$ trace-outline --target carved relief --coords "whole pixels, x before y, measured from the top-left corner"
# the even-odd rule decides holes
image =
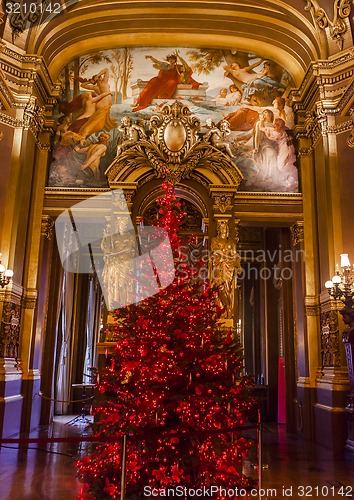
[[[221,213],[225,213],[227,211],[232,209],[233,205],[232,201],[235,194],[231,193],[212,193],[212,195],[214,202],[214,207],[220,211]]]
[[[6,4],[8,5],[9,17],[10,25],[12,29],[13,38],[17,36],[25,30],[27,23],[35,23],[40,17],[45,10],[45,7],[47,3],[47,0],[31,0],[31,3],[29,4],[23,0],[6,0]]]
[[[354,148],[354,109],[351,109],[350,111],[350,115],[353,117],[352,122],[352,128],[349,136],[347,139],[347,144],[349,147]]]
[[[9,302],[5,302],[3,308],[3,315],[1,324],[0,329],[0,358],[8,357],[13,358],[17,358],[18,356],[19,345],[20,325],[20,306],[16,304]]]
[[[344,38],[349,28],[349,23],[346,21],[350,14],[351,8],[352,0],[335,0],[334,5],[334,12],[333,21],[330,20],[326,12],[319,4],[318,0],[305,0],[306,2],[305,10],[310,11],[317,26],[321,29],[329,28],[329,33],[332,39],[336,41],[340,50],[343,50]]]
[[[322,363],[322,367],[337,367],[341,366],[340,358],[339,343],[339,338],[338,340],[339,332],[338,315],[336,311],[332,310],[331,311],[321,312],[321,341]]]
[[[171,104],[163,104],[160,113],[152,116],[150,120],[150,135],[148,139],[138,135],[130,142],[124,142],[124,148],[119,148],[117,156],[105,172],[110,184],[118,181],[122,181],[121,172],[128,172],[143,166],[148,166],[153,168],[157,177],[166,178],[173,184],[180,182],[182,178],[189,178],[194,169],[198,167],[213,169],[226,169],[236,187],[240,184],[243,176],[232,160],[230,156],[221,149],[210,143],[202,140],[199,134],[200,126],[200,120],[191,114],[189,108],[178,101]]]
[[[50,240],[52,238],[54,225],[54,221],[51,217],[47,215],[43,215],[42,218],[41,230],[41,234]]]
[[[295,246],[303,242],[304,238],[304,229],[303,222],[298,222],[294,224],[290,227],[291,231],[292,243]]]

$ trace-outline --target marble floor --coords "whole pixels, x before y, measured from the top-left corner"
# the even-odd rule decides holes
[[[259,499],[264,500],[275,498],[288,498],[337,499],[354,498],[354,454],[344,454],[336,458],[327,450],[320,446],[305,442],[295,436],[288,435],[283,426],[268,423],[263,425],[263,454],[262,481]],[[31,444],[27,446],[10,444],[0,446],[0,500],[76,500],[81,490],[81,485],[75,477],[74,463],[79,458],[88,453],[91,445],[87,443],[54,443],[47,445]],[[85,424],[67,425],[68,417],[59,417],[50,429],[42,429],[31,434],[31,437],[73,437],[88,436]],[[251,475],[256,475],[256,461],[246,461],[244,470]]]

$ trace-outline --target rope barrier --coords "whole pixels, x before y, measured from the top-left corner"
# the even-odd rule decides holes
[[[82,399],[68,400],[60,400],[53,398],[48,397],[43,395],[43,394],[41,391],[37,393],[42,399],[44,399],[55,402],[62,403],[69,403],[84,402],[89,401],[94,399],[94,396],[91,396],[87,398]]]

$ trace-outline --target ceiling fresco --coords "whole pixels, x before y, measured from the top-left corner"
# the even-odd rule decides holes
[[[52,153],[48,185],[62,187],[102,187],[108,185],[104,173],[117,156],[133,143],[152,134],[149,124],[151,116],[159,113],[165,103],[172,103],[176,100],[188,107],[191,113],[200,119],[201,126],[197,136],[199,141],[208,141],[230,158],[242,173],[244,178],[240,186],[241,191],[276,192],[298,192],[298,182],[295,147],[292,132],[294,119],[288,96],[294,84],[288,71],[269,59],[263,59],[256,54],[224,49],[164,48],[119,48],[85,55],[73,61],[64,68],[60,75],[63,91],[56,115],[56,128],[52,142]]]

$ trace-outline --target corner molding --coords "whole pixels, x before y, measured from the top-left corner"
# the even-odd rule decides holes
[[[304,0],[306,3],[305,10],[311,13],[314,23],[320,30],[324,30],[328,29],[330,38],[335,41],[340,51],[343,50],[345,39],[348,31],[350,35],[350,25],[348,20],[351,10],[352,0],[334,0],[334,9],[333,20],[331,20],[325,10],[319,4],[318,0]]]

